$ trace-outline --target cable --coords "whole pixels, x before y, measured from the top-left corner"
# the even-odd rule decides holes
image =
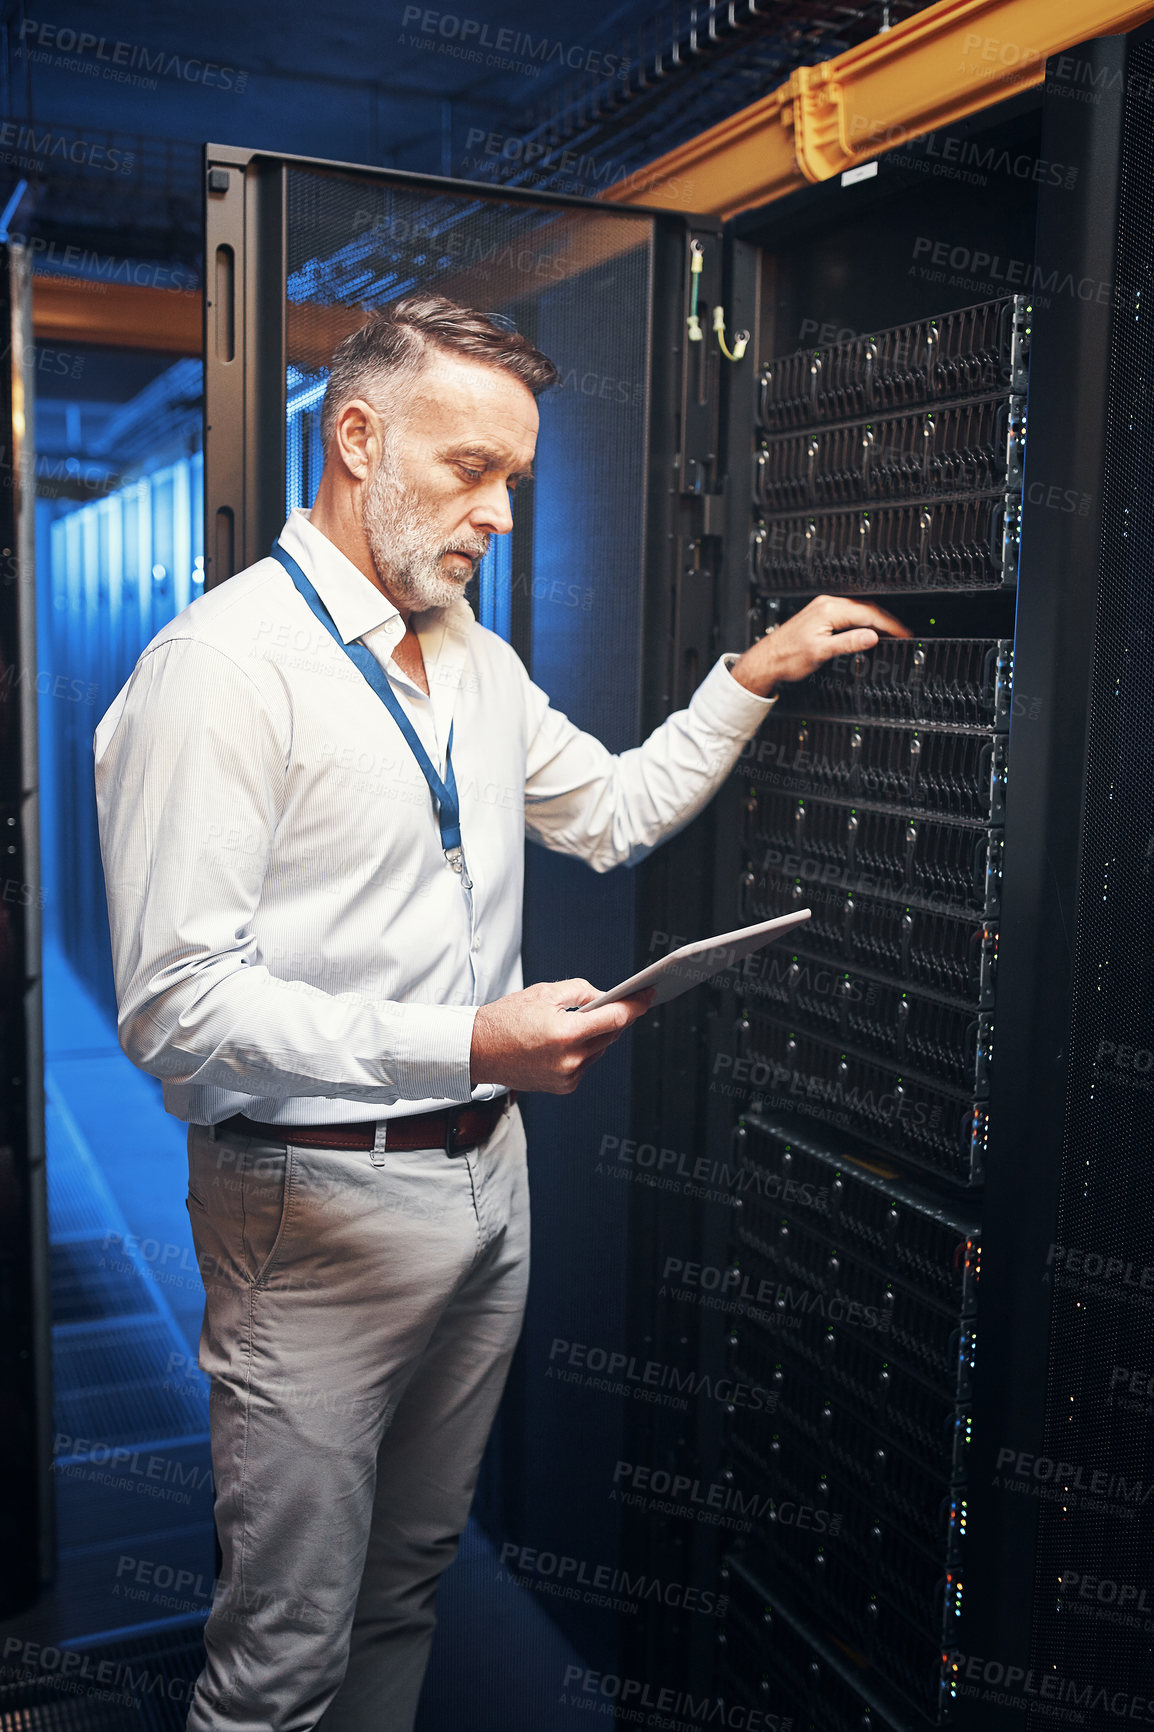
[[[691,255],[691,301],[688,319],[688,342],[699,342],[703,340],[698,311],[699,282],[703,267],[703,248],[698,240],[692,239],[690,243]]]
[[[691,294],[688,321],[688,342],[702,342],[703,336],[698,309],[700,280],[704,264],[703,249],[700,241],[694,239],[690,240],[691,259]],[[719,305],[714,307],[712,324],[722,352],[729,361],[736,362],[742,359],[750,338],[748,330],[736,333],[732,352],[725,342],[725,324],[723,308]]]
[[[727,359],[733,362],[740,361],[744,356],[751,334],[744,330],[735,334],[732,353],[726,344],[724,312],[722,306],[716,305],[713,314],[713,329],[717,336],[720,348]]]

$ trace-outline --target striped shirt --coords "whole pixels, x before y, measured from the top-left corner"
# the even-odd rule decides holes
[[[773,704],[739,686],[720,657],[685,709],[672,715],[640,746],[615,756],[551,705],[506,641],[479,625],[465,600],[411,616],[426,668],[428,696],[391,659],[406,627],[391,602],[297,509],[280,538],[312,582],[346,643],[361,638],[383,668],[440,774],[450,725],[469,889],[443,855],[432,794],[387,708],[313,615],[279,562],[267,557],[192,603],[152,640],[95,732],[96,790],[123,1050],[162,1083],[169,1113],[205,1125],[241,1112],[259,1121],[312,1125],[413,1113],[500,1093],[497,1084],[470,1085],[470,1046],[477,1007],[520,989],[524,838],[584,859],[598,872],[639,860],[704,808]]]

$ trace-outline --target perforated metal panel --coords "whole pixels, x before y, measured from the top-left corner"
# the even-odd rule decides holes
[[[292,167],[286,173],[286,505],[310,504],[320,475],[319,411],[331,353],[340,339],[363,323],[368,310],[425,288],[497,315],[537,341],[560,369],[560,383],[540,400],[541,427],[533,486],[519,493],[516,528],[489,556],[474,606],[493,627],[504,625],[552,698],[584,725],[595,725],[612,750],[636,743],[639,684],[618,671],[635,664],[639,646],[648,416],[648,333],[652,275],[651,220],[489,200],[312,168]]]
[[[199,1629],[176,1629],[75,1650],[45,1647],[39,1665],[20,1662],[9,1666],[0,1684],[0,1732],[138,1732],[177,1732],[184,1726],[195,1680],[205,1660]]]
[[[187,1377],[174,1376],[168,1369],[173,1356],[173,1337],[167,1321],[136,1320],[125,1322],[112,1321],[56,1330],[53,1351],[56,1386],[55,1419],[58,1438],[89,1441],[107,1460],[111,1450],[139,1443],[141,1439],[170,1439],[202,1434],[207,1431],[207,1391]]]
[[[1132,46],[1127,65],[1116,257],[1109,264],[1113,317],[1106,443],[1101,472],[1103,515],[1085,774],[1079,896],[1074,929],[1074,983],[1058,1223],[1050,1260],[1051,1340],[1044,1439],[1026,1475],[1017,1461],[1010,1468],[1040,1505],[1032,1661],[1070,1681],[1064,1700],[1086,1706],[1088,1726],[1105,1727],[1154,1690],[1154,1446],[1154,968],[1154,670],[1149,649],[1154,638],[1154,487],[1150,477],[1154,440],[1154,203],[1149,166],[1154,143],[1154,43]]]

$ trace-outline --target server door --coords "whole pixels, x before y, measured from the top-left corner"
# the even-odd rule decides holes
[[[424,288],[511,320],[558,364],[561,382],[543,397],[534,483],[517,493],[514,527],[483,562],[472,604],[481,622],[511,641],[554,704],[616,752],[635,745],[704,678],[714,651],[717,526],[707,521],[717,487],[717,353],[685,342],[693,256],[705,261],[698,285],[702,305],[719,291],[720,233],[707,222],[353,167],[212,147],[206,153],[206,539],[208,588],[265,554],[289,507],[311,504],[320,473],[319,409],[334,346],[374,308]],[[621,1627],[638,1613],[625,1591],[619,1462],[644,1459],[633,1431],[642,1405],[631,1386],[593,1375],[597,1367],[655,1358],[650,1198],[605,1151],[636,1141],[635,1091],[649,1101],[672,1074],[656,1030],[644,1051],[619,1041],[574,1097],[525,1099],[535,1225],[530,1311],[478,1497],[490,1544],[514,1549],[487,1591],[532,1595],[571,1639],[582,1665],[610,1675],[619,1665]],[[607,985],[668,943],[661,899],[672,872],[697,900],[692,937],[707,930],[710,883],[700,830],[690,830],[655,865],[600,877],[576,860],[528,849],[524,941],[525,982],[579,975]],[[565,1592],[529,1559],[570,1559],[582,1582],[618,1580],[617,1592]],[[673,1343],[672,1371],[692,1364],[692,1349]],[[651,1599],[641,1618],[670,1618],[667,1605]],[[674,1111],[686,1079],[675,1076],[665,1104]]]

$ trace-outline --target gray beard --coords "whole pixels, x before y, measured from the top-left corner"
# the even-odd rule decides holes
[[[402,481],[387,445],[384,454],[363,495],[362,522],[375,567],[397,601],[415,611],[447,607],[463,594],[467,578],[445,576],[439,561],[446,552],[461,552],[472,560],[474,573],[481,557],[487,552],[490,538],[488,534],[442,543],[423,520],[418,493]]]

